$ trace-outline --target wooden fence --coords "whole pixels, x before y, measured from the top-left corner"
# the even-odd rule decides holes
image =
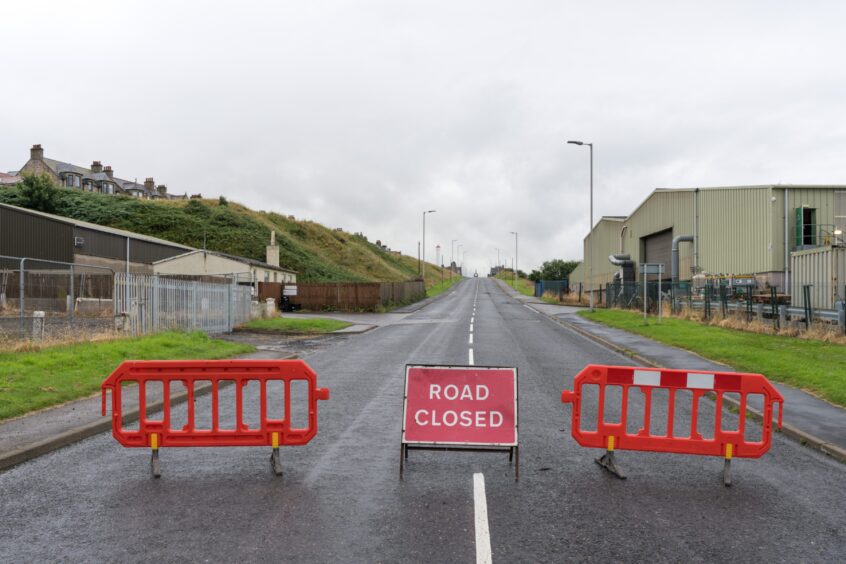
[[[392,304],[414,301],[425,297],[423,281],[408,281],[410,282],[360,283],[308,283],[288,284],[297,288],[297,295],[289,297],[292,303],[309,310],[319,310],[330,309],[344,311],[373,310],[380,305],[386,306]],[[285,284],[275,283],[259,283],[259,295],[262,300],[270,298],[280,301]]]

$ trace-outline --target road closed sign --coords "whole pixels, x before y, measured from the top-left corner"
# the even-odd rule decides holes
[[[409,445],[419,444],[466,447],[517,447],[517,368],[501,368],[470,366],[450,367],[408,365],[406,373],[402,442]]]

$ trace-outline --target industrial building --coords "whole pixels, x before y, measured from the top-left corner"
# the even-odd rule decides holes
[[[843,246],[843,233],[846,228],[846,186],[786,185],[755,186],[667,189],[656,189],[628,216],[603,216],[584,240],[583,251],[586,258],[570,275],[571,287],[580,283],[595,290],[622,276],[621,263],[627,260],[634,264],[634,277],[639,276],[639,264],[658,263],[665,265],[663,278],[669,282],[674,278],[674,265],[678,281],[689,281],[697,274],[712,278],[728,276],[754,278],[760,288],[776,287],[779,293],[790,294],[792,285],[811,283],[806,280],[791,280],[791,254],[796,253],[806,256],[810,250]]]
[[[67,264],[73,263],[78,272],[85,272],[85,266],[92,267],[89,271],[102,273],[104,268],[134,274],[153,274],[199,276],[238,274],[240,280],[257,287],[258,282],[273,281],[296,283],[296,271],[279,266],[279,247],[276,243],[274,232],[267,248],[267,263],[243,257],[197,249],[162,239],[5,204],[0,204],[0,257],[28,258],[27,268],[40,270],[63,269],[64,265],[41,261],[50,261]],[[0,258],[0,268],[17,269],[20,265],[19,259]]]
[[[183,274],[190,272],[199,275],[227,275],[238,274],[240,280],[249,280],[255,284],[263,282],[296,283],[296,272],[273,264],[227,254],[203,250],[197,250],[157,261],[153,265],[154,273],[165,275]],[[275,254],[278,258],[278,246]]]
[[[140,234],[10,205],[0,203],[0,255],[8,257],[22,257],[87,266],[109,268],[116,272],[128,272],[138,274],[152,274],[154,261],[196,250],[191,247]],[[3,268],[17,268],[18,264],[14,261],[0,259]],[[35,265],[31,261],[30,266],[46,270],[52,268],[47,262]]]

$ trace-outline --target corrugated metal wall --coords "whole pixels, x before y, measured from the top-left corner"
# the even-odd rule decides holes
[[[603,218],[597,224],[590,236],[585,238],[583,245],[585,258],[589,255],[590,238],[593,238],[593,255],[589,260],[593,264],[587,263],[581,272],[585,284],[589,283],[588,277],[592,265],[593,277],[593,284],[596,288],[600,284],[606,284],[611,281],[618,268],[610,263],[608,259],[609,255],[618,253],[620,237],[620,231],[624,224],[622,221]]]
[[[780,246],[772,244],[772,220],[775,202],[770,199],[770,187],[707,189],[699,191],[699,265],[709,274],[749,274],[773,271],[773,255],[783,251]]]
[[[811,298],[812,306],[816,309],[834,309],[834,305],[838,295],[843,296],[842,286],[846,283],[846,248],[826,246],[802,251],[798,251],[791,254],[791,271],[793,279],[791,286],[791,304],[798,307],[804,306],[803,286],[808,284],[813,285],[811,289]]]
[[[20,257],[32,257],[48,260],[67,262],[73,262],[73,230],[72,225],[11,209],[0,207],[0,255]],[[45,263],[43,268],[52,268]]]
[[[694,192],[686,190],[660,190],[655,192],[638,208],[634,211],[626,223],[628,226],[625,234],[624,247],[626,252],[631,254],[633,260],[638,264],[643,262],[642,238],[670,229],[673,237],[680,235],[693,235],[693,210]],[[693,244],[682,244],[679,248],[681,279],[690,279],[693,262]],[[670,264],[669,259],[665,265],[665,272],[670,273]]]
[[[76,237],[81,237],[84,241],[82,246],[75,249],[78,254],[121,260],[126,260],[126,236],[80,227],[74,227],[74,233]],[[139,263],[150,264],[156,261],[186,253],[189,250],[176,246],[172,246],[131,238],[130,243],[130,261]]]

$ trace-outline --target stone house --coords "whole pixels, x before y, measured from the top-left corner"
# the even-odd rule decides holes
[[[88,168],[45,157],[43,147],[39,144],[34,144],[30,150],[30,158],[17,174],[21,176],[25,174],[40,174],[45,173],[50,176],[57,185],[73,189],[106,194],[121,194],[144,199],[185,199],[187,195],[173,195],[168,193],[166,185],[156,185],[153,177],[148,177],[143,183],[122,179],[115,176],[111,166],[103,166],[101,161],[94,161]]]

